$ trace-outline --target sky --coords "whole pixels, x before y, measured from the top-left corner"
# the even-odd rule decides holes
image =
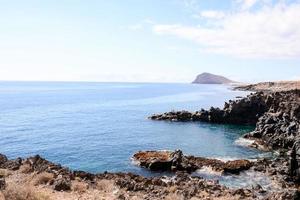
[[[125,0],[26,0],[0,0],[0,80],[75,81],[142,82],[191,82],[198,73],[207,72],[222,75],[237,81],[248,82],[284,80],[300,80],[300,0]]]

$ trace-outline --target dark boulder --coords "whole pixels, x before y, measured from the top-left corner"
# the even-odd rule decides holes
[[[27,158],[24,162],[24,164],[28,164],[32,169],[34,171],[39,173],[44,172],[46,172],[54,174],[55,176],[59,176],[59,175],[63,176],[68,177],[71,179],[74,179],[72,171],[67,168],[60,165],[61,164],[56,164],[49,161],[45,159],[38,155],[35,155],[35,156]]]
[[[74,171],[73,173],[74,177],[78,177],[84,180],[94,181],[93,180],[95,179],[95,175],[84,171]]]
[[[6,186],[5,178],[1,177],[3,178],[0,177],[0,191],[3,190],[5,190]]]
[[[153,171],[174,171],[179,170],[183,168],[186,170],[190,170],[187,168],[190,166],[186,165],[182,166],[182,161],[183,157],[182,152],[183,151],[177,150],[173,152],[169,151],[141,151],[133,155],[134,160],[138,161],[140,166],[147,168]]]
[[[290,174],[296,182],[300,182],[300,137],[294,144],[292,150],[291,149],[290,162]]]
[[[58,178],[54,181],[53,186],[54,190],[59,191],[67,191],[71,190],[71,181],[65,178],[61,178],[63,177],[59,178]]]
[[[2,167],[0,168],[3,168],[11,170],[18,170],[22,164],[22,159],[20,158],[19,158],[12,160],[8,160],[0,166]]]
[[[235,161],[230,161],[226,162],[224,168],[223,167],[224,173],[229,173],[236,174],[240,172],[240,171],[247,170],[252,166],[252,163],[250,161],[246,160],[233,160]]]
[[[8,161],[7,157],[5,155],[1,154],[0,155],[0,166]]]

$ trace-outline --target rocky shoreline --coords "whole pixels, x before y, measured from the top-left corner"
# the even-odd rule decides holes
[[[0,198],[7,199],[90,199],[180,199],[287,199],[296,199],[300,197],[296,185],[292,182],[286,181],[284,167],[287,166],[286,160],[282,159],[270,160],[262,159],[255,162],[250,162],[245,160],[224,162],[219,160],[189,156],[184,156],[181,151],[168,152],[164,151],[149,151],[145,152],[138,152],[133,157],[142,163],[140,165],[153,170],[148,164],[159,163],[159,168],[155,167],[154,170],[172,170],[175,176],[145,177],[129,173],[104,173],[94,174],[82,171],[73,171],[58,164],[53,163],[37,155],[25,159],[19,158],[12,160],[7,159],[5,155],[0,154]],[[257,184],[251,188],[231,189],[220,184],[214,180],[207,180],[191,174],[190,167],[195,170],[204,166],[211,166],[214,170],[229,173],[238,173],[251,168],[255,171],[259,171],[268,174],[280,188],[277,190],[267,191]],[[24,191],[20,188],[28,188],[29,186],[34,187],[33,192],[24,196]],[[12,198],[12,193],[19,196],[19,198]],[[169,169],[163,166],[171,166]]]
[[[39,156],[10,160],[4,155],[0,154],[0,199],[30,199],[34,200],[41,199],[176,199],[281,199],[300,199],[300,193],[299,189],[300,177],[300,90],[295,90],[275,92],[269,91],[251,93],[247,97],[225,103],[223,110],[213,107],[208,110],[203,109],[195,112],[181,111],[174,111],[162,114],[158,114],[148,117],[153,120],[179,121],[184,122],[188,121],[246,125],[255,125],[256,129],[243,137],[253,141],[251,148],[265,147],[265,149],[278,151],[279,155],[274,158],[262,158],[255,161],[239,160],[225,162],[220,160],[184,155],[180,150],[172,151],[141,151],[133,155],[133,159],[142,167],[155,171],[167,171],[173,173],[173,176],[145,177],[129,173],[106,173],[94,174],[82,171],[73,171],[58,164],[53,163]],[[195,171],[208,167],[215,171],[221,173],[225,176],[231,174],[238,175],[251,170],[256,173],[262,173],[271,179],[275,189],[267,189],[260,185],[255,185],[250,188],[244,188],[236,189],[227,187],[214,180],[207,180],[198,176],[194,176]],[[29,189],[21,190],[30,186],[33,193],[28,193]],[[20,198],[12,198],[13,195],[19,195]]]

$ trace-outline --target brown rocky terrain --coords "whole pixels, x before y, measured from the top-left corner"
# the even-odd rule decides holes
[[[264,82],[255,84],[251,84],[243,85],[235,87],[235,89],[239,90],[256,91],[283,91],[296,90],[296,89],[300,90],[300,81],[282,81],[278,82]]]

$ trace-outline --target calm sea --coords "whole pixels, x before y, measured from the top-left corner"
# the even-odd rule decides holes
[[[12,158],[39,154],[52,161],[60,163],[73,169],[86,170],[92,172],[115,171],[129,171],[144,174],[148,172],[133,165],[130,158],[136,152],[140,150],[182,149],[187,154],[227,159],[232,158],[255,158],[260,152],[235,145],[234,141],[246,132],[251,131],[252,127],[225,125],[217,125],[197,122],[193,123],[176,123],[152,121],[147,119],[148,115],[174,110],[196,110],[213,106],[223,106],[224,102],[237,96],[246,96],[245,92],[231,91],[226,86],[214,85],[123,83],[76,83],[54,82],[0,82],[0,152],[5,154]]]

